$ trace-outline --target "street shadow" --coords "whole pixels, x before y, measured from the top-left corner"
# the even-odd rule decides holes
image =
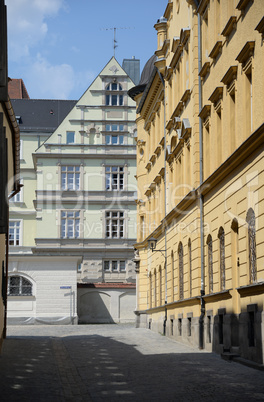
[[[226,362],[215,354],[202,352],[184,346],[176,342],[147,330],[136,329],[135,342],[131,343],[131,336],[127,341],[125,332],[119,336],[123,341],[117,340],[112,336],[104,336],[96,334],[56,337],[9,337],[5,340],[0,361],[0,371],[1,401],[76,401],[80,400],[95,401],[239,401],[259,401],[264,399],[263,373],[238,364]]]
[[[207,318],[206,327],[206,340],[207,344],[210,338],[209,331],[213,319],[212,348],[213,352],[220,354],[226,354],[227,358],[229,353],[231,359],[233,354],[234,355],[256,363],[261,365],[263,364],[262,331],[262,309],[256,304],[250,304],[243,309],[239,315],[232,313],[226,313],[226,309],[219,309],[217,315],[213,318]]]

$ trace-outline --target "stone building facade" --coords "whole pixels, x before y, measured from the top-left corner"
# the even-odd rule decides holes
[[[10,240],[11,266],[9,300],[9,322],[39,323],[116,322],[134,320],[135,299],[135,273],[132,259],[134,254],[133,247],[136,237],[136,205],[134,201],[136,188],[136,156],[134,139],[135,123],[135,104],[126,93],[135,84],[116,59],[112,57],[78,101],[44,101],[24,99],[14,100],[14,107],[22,129],[21,162],[24,186],[20,200],[14,199],[10,223],[14,234]],[[12,294],[14,281],[20,281],[20,295]],[[126,60],[127,70],[134,64],[138,65],[138,59]],[[30,110],[30,104],[39,110],[38,117]],[[24,126],[24,116],[28,116],[28,123]]]
[[[239,0],[224,2],[217,0],[185,1],[169,0],[164,14],[155,25],[158,40],[157,51],[144,68],[140,83],[128,93],[137,101],[137,179],[138,187],[137,210],[139,230],[136,247],[139,253],[136,258],[138,291],[138,324],[163,333],[179,341],[220,353],[236,354],[262,364],[264,356],[264,316],[263,309],[264,275],[263,220],[264,198],[263,190],[264,122],[263,95],[264,78],[263,69],[263,27],[264,3],[260,0],[251,1]]]

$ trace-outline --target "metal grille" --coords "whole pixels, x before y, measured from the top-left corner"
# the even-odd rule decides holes
[[[225,234],[223,228],[220,228],[219,234],[220,248],[220,268],[221,286],[221,290],[224,290],[225,288]]]
[[[210,235],[207,242],[208,246],[208,267],[209,285],[209,293],[213,293],[213,253],[212,242],[212,238]]]
[[[32,285],[29,281],[22,277],[18,276],[12,276],[8,278],[8,295],[11,296],[21,296],[21,295],[25,296],[32,295]]]
[[[250,276],[250,283],[255,283],[257,279],[257,274],[256,276],[257,271],[256,262],[256,239],[255,220],[255,216],[253,211],[252,210],[253,213],[248,221],[248,229],[249,249],[249,256]]]
[[[178,251],[179,259],[179,298],[180,300],[184,298],[184,280],[183,263],[183,247],[181,242],[179,245]]]

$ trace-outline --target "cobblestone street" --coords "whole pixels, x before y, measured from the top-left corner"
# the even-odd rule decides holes
[[[145,329],[137,329],[130,325],[89,325],[85,326],[13,326],[8,328],[8,337],[4,342],[0,362],[0,371],[1,401],[142,401],[264,401],[264,372],[235,363],[226,362],[216,355],[184,346],[174,341]]]

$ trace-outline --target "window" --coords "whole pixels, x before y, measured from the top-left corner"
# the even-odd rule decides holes
[[[23,159],[23,141],[24,140],[20,139],[20,159]]]
[[[106,131],[124,131],[124,125],[122,124],[106,124]]]
[[[123,167],[113,166],[111,167],[106,167],[106,190],[123,190],[124,188],[124,169]]]
[[[122,89],[122,88],[121,84],[118,84],[113,82],[113,83],[108,84],[106,88],[107,91],[119,91],[117,90],[121,91]]]
[[[10,221],[9,224],[9,245],[12,246],[19,246],[21,242],[20,235],[21,235],[20,231],[21,227],[21,221]]]
[[[106,105],[109,106],[122,106],[123,104],[123,96],[122,94],[108,93],[106,95]],[[112,83],[108,85],[107,84],[106,91],[122,91],[122,87],[120,84],[114,83]]]
[[[64,238],[79,238],[80,234],[80,212],[78,211],[62,211],[61,214],[61,237]]]
[[[10,199],[10,202],[19,203],[17,202],[22,202],[23,199],[22,194],[22,188],[20,188],[20,191],[14,196]],[[21,179],[20,184],[22,184],[22,180]]]
[[[8,295],[11,296],[31,296],[32,294],[32,286],[31,282],[24,278],[20,276],[10,276],[8,279]]]
[[[172,250],[171,255],[171,302],[175,301],[174,300],[174,254]]]
[[[162,270],[160,265],[159,268],[159,304],[162,305]]]
[[[209,293],[213,293],[213,254],[212,243],[212,239],[211,235],[208,235],[207,240],[208,258],[208,269],[209,287]]]
[[[80,190],[80,167],[78,166],[62,166],[61,169],[61,188],[62,190],[66,190],[73,191]]]
[[[192,296],[192,254],[191,243],[191,239],[189,239],[188,242],[188,249],[189,265],[189,283],[190,289],[189,294],[191,298]]]
[[[256,260],[257,262],[256,255],[256,233],[255,214],[252,208],[250,208],[247,213],[246,220],[248,227],[248,248],[249,254],[248,252],[249,262],[249,271],[250,283],[255,283],[257,280],[257,269]]]
[[[75,141],[75,132],[73,131],[67,131],[66,136],[66,143],[69,144],[73,144]]]
[[[124,212],[116,211],[110,211],[106,212],[106,237],[109,238],[123,238],[124,236]]]
[[[124,143],[124,136],[122,135],[115,135],[111,134],[113,135],[106,135],[106,145],[123,145]]]
[[[126,261],[122,260],[105,260],[107,261],[103,261],[104,272],[125,272],[126,270]]]
[[[181,242],[180,241],[178,249],[179,267],[179,298],[181,301],[184,297],[184,273],[183,268],[184,270],[183,263],[183,246]]]
[[[106,139],[105,141],[107,145],[123,145],[124,143],[124,135],[122,134],[117,134],[117,132],[124,131],[124,125],[122,124],[107,124],[106,127],[106,131],[109,132],[115,132],[115,134],[108,134],[106,135]]]
[[[219,241],[220,257],[220,290],[224,290],[225,288],[225,233],[223,227],[220,227],[218,234]]]
[[[152,308],[152,276],[150,271],[149,276],[149,308]]]

